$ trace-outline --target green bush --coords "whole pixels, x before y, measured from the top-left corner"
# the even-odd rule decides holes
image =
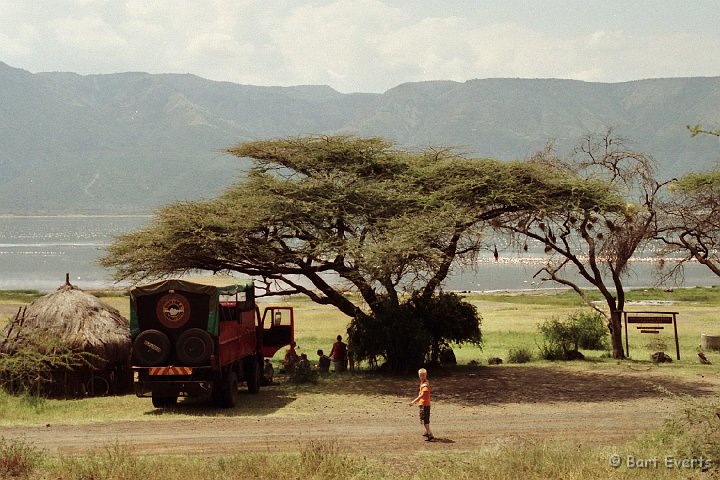
[[[435,364],[439,363],[440,350],[445,343],[461,344],[468,343],[481,346],[482,338],[480,327],[482,319],[475,306],[453,293],[441,292],[428,299],[417,295],[398,305],[386,297],[373,315],[360,314],[352,320],[348,332],[357,360],[374,363],[379,359],[384,359],[388,370],[397,373],[408,373],[429,362]]]
[[[558,360],[567,360],[567,351],[563,349],[561,345],[557,344],[550,343],[546,341],[538,345],[539,353],[540,357],[544,359],[553,361]]]
[[[577,351],[581,348],[587,349],[604,350],[608,345],[608,331],[604,324],[602,315],[597,312],[585,312],[574,312],[564,320],[554,317],[538,325],[538,330],[543,336],[543,343],[539,346],[541,357],[548,360],[567,360],[570,352]]]
[[[53,372],[60,370],[73,370],[77,368],[83,368],[92,367],[92,362],[101,359],[97,355],[73,349],[62,339],[43,330],[38,330],[22,335],[15,334],[5,340],[5,353],[0,354],[0,388],[11,393],[25,393],[35,396],[41,396],[45,394],[45,387],[53,383]]]
[[[598,311],[581,311],[570,315],[569,317],[574,322],[577,327],[579,348],[591,350],[605,350],[609,348],[608,333],[609,331],[607,327],[605,318]]]
[[[516,348],[511,348],[508,353],[508,363],[513,363],[520,364],[530,362],[533,358],[533,354],[530,348],[522,347],[518,347]]]

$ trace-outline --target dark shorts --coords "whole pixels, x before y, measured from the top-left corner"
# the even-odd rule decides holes
[[[421,424],[425,425],[430,424],[430,406],[419,406],[419,417]]]

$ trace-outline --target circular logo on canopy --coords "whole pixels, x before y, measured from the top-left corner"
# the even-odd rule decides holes
[[[190,303],[184,296],[174,293],[164,295],[158,302],[156,310],[157,317],[161,324],[168,328],[179,328],[189,321],[190,317]]]

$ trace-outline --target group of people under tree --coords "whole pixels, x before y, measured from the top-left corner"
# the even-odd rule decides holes
[[[342,336],[338,335],[335,342],[333,344],[329,355],[326,355],[322,349],[317,350],[318,362],[315,367],[319,373],[329,373],[331,362],[334,367],[334,371],[340,373],[348,370],[348,365],[351,372],[355,371],[355,363],[353,351],[347,344],[342,341]],[[289,373],[294,370],[311,371],[311,366],[305,353],[298,355],[296,350],[297,344],[294,341],[286,351],[283,361],[282,373]]]

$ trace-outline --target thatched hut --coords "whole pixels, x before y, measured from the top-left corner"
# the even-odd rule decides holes
[[[0,354],[17,358],[23,356],[43,365],[43,379],[38,378],[37,385],[39,392],[49,396],[76,397],[86,395],[101,395],[111,393],[124,393],[132,389],[132,373],[128,365],[131,343],[128,321],[114,308],[66,281],[65,285],[20,310],[13,320],[0,332]]]

